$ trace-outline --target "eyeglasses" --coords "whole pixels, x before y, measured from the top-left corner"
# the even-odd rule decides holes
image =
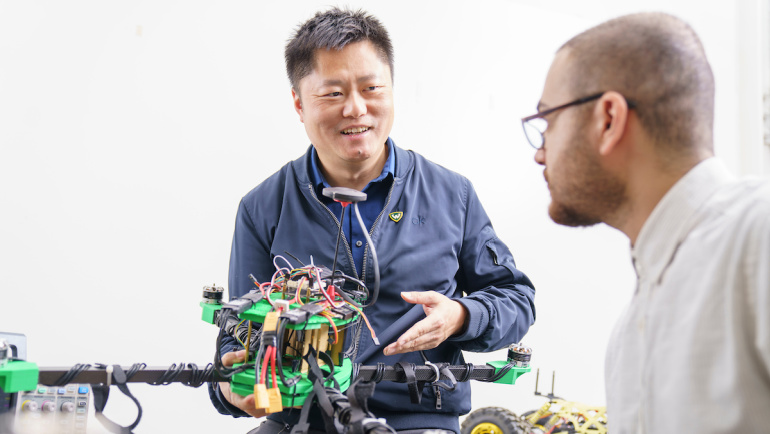
[[[605,92],[595,94],[581,98],[573,101],[535,114],[522,119],[522,124],[525,134],[531,146],[537,150],[541,149],[544,145],[544,133],[548,126],[548,122],[544,117],[548,115],[562,109],[592,101],[601,97]],[[629,109],[636,109],[636,104],[630,100],[624,97]]]

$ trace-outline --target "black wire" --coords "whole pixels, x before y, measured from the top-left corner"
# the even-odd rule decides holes
[[[288,255],[292,257],[294,259],[303,267],[307,266],[296,256],[289,252],[285,250],[284,252]]]
[[[232,369],[225,366],[221,363],[221,342],[224,335],[227,321],[226,322],[226,317],[233,311],[228,308],[222,308],[219,315],[220,325],[220,329],[216,341],[216,345],[214,361],[214,368],[218,374],[225,378],[229,378],[232,374]]]
[[[351,344],[347,350],[343,353],[343,357],[350,358],[351,360],[355,360],[358,352],[359,342],[363,327],[363,321],[360,314],[357,319],[353,323],[357,324],[356,330],[351,342]]]
[[[359,303],[350,297],[344,290],[341,290],[336,293],[343,297],[343,299],[351,304],[352,304],[359,308],[363,308],[365,306],[363,306]]]
[[[373,377],[370,381],[374,381],[376,383],[380,383],[378,382],[382,381],[386,365],[384,363],[378,362],[376,371]]]
[[[172,383],[181,373],[185,367],[184,363],[180,363],[178,367],[174,362],[156,381],[152,382],[148,382],[148,384],[153,385],[168,385]]]
[[[75,377],[84,371],[88,370],[92,366],[89,364],[76,364],[58,379],[52,383],[46,385],[55,387],[62,386],[68,384],[70,384]]]
[[[341,332],[346,330],[352,327],[356,324],[356,321],[354,320],[347,323],[338,326],[338,334]]]
[[[339,277],[343,278],[346,282],[351,282],[365,289],[368,295],[368,290],[366,287],[365,283],[359,279],[353,277],[345,274],[340,270],[336,270],[335,275],[335,277]]]
[[[254,367],[254,363],[247,363],[242,365],[237,368],[232,368],[224,366],[221,361],[221,344],[223,336],[224,336],[227,322],[226,317],[232,313],[232,310],[228,308],[223,308],[220,312],[220,330],[217,337],[214,361],[213,363],[214,369],[222,378],[229,378],[238,373],[243,372],[246,370]]]
[[[362,301],[368,299],[370,294],[368,289],[363,281],[360,280],[347,275],[343,273],[339,270],[336,270],[334,277],[338,277],[343,279],[347,282],[351,282],[353,283],[362,290],[363,294]],[[361,309],[367,307],[356,301],[348,292],[351,290],[345,290],[344,287],[339,288],[338,294],[346,301],[352,304]]]
[[[351,377],[351,379],[355,379],[359,376],[361,363],[353,363]]]
[[[478,381],[487,382],[494,382],[498,381],[504,377],[514,366],[514,362],[509,362],[493,375],[489,377],[485,378],[477,379]]]
[[[342,207],[342,210],[340,220],[339,231],[338,229],[337,239],[335,247],[335,253],[333,262],[332,273],[332,278],[334,277],[336,268],[339,247],[342,231],[343,233],[343,226],[345,214],[345,208],[347,207]]]
[[[289,344],[292,340],[293,337],[295,333],[295,330],[291,329],[287,339],[285,343],[286,347],[285,349],[291,349],[298,353],[299,352],[297,348]]]
[[[427,364],[429,361],[423,350],[420,350],[419,352],[423,359],[423,362]]]
[[[130,369],[126,372],[126,375],[127,381],[131,379],[136,373],[146,368],[147,365],[144,363],[134,363]]]
[[[191,370],[190,380],[183,383],[184,385],[195,388],[199,387],[205,383],[207,378],[209,378],[213,371],[213,364],[211,363],[207,364],[205,368],[201,370],[198,367],[195,363],[188,363],[187,365]]]
[[[464,382],[469,381],[470,378],[474,370],[474,365],[471,363],[467,363],[463,366],[465,366],[465,370],[462,374],[457,380],[460,382]]]
[[[258,348],[258,350],[254,357],[253,367],[255,371],[255,377],[256,379],[258,374],[259,376],[260,370],[260,364],[262,360],[262,358],[264,354],[264,345],[262,341],[260,339],[260,344]],[[246,364],[245,364],[240,367],[245,366],[246,366]]]
[[[281,357],[284,352],[284,348],[282,347],[283,337],[288,320],[284,319],[280,319],[277,334],[276,361],[277,368],[281,379],[283,383],[286,387],[292,387],[300,381],[302,376],[299,374],[291,378],[286,378],[283,370],[282,357]]]

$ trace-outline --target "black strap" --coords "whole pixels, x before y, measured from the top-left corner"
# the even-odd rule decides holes
[[[375,383],[371,382],[364,382],[357,379],[349,389],[346,394],[353,408],[360,408],[364,413],[371,414],[368,408],[368,399],[373,395],[375,388]]]
[[[412,363],[397,362],[394,366],[394,370],[403,372],[406,380],[410,396],[411,403],[417,404],[421,403],[422,393],[425,383],[424,381],[417,381],[415,371],[415,365]]]
[[[336,427],[334,415],[334,410],[324,387],[325,379],[315,357],[317,353],[314,347],[310,345],[308,353],[303,357],[308,363],[309,368],[308,379],[312,382],[316,400],[321,410],[327,434],[328,433],[336,433],[342,431],[341,427]],[[335,386],[339,388],[337,384],[335,379]],[[333,380],[334,378],[331,373],[330,376]]]
[[[367,403],[369,398],[373,395],[377,383],[370,381],[366,382],[360,379],[356,379],[345,393],[349,402],[349,419],[345,426],[345,434],[389,433],[396,434],[396,431],[383,420],[379,419],[369,411]]]
[[[373,394],[376,382],[364,382],[360,380],[355,380],[346,393],[350,406],[350,419],[348,425],[348,434],[364,434],[363,422],[367,419],[374,417],[369,411],[367,401]]]
[[[293,427],[290,434],[307,434],[310,429],[310,425],[308,421],[309,412],[313,402],[315,399],[315,391],[311,391],[306,398],[302,407],[299,420]]]
[[[331,379],[333,383],[333,387],[336,389],[340,389],[340,386],[334,374],[335,369],[334,362],[329,354],[325,352],[318,352],[318,358],[323,360],[327,365],[330,370],[330,374],[324,377],[324,383]]]
[[[450,381],[450,385],[439,381],[438,380],[433,383],[435,386],[440,387],[448,391],[452,391],[456,389],[457,381],[454,375],[448,367],[452,366],[447,363],[440,363],[438,365],[440,373]]]
[[[128,397],[136,404],[138,412],[136,419],[132,424],[126,427],[120,426],[103,415],[103,411],[109,396],[110,384],[92,384],[91,387],[94,397],[95,416],[99,421],[108,431],[118,434],[131,434],[141,420],[142,410],[140,403],[131,393],[127,385],[128,378],[120,365],[113,365],[113,372],[111,376],[108,380],[114,382],[122,393]]]

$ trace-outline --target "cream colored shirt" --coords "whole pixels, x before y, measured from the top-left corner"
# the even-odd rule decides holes
[[[644,224],[631,254],[638,278],[636,291],[626,311],[614,327],[606,357],[606,375],[609,427],[611,433],[770,433],[770,184],[759,180],[734,180],[718,160],[711,158],[697,165],[669,190]]]

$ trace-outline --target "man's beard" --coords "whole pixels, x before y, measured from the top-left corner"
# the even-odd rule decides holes
[[[559,177],[561,181],[560,185],[552,185],[552,201],[549,207],[549,215],[555,223],[573,227],[590,226],[607,221],[608,217],[613,215],[626,200],[625,185],[616,175],[609,173],[602,168],[581,131],[576,134],[562,159],[569,167],[563,167]]]

